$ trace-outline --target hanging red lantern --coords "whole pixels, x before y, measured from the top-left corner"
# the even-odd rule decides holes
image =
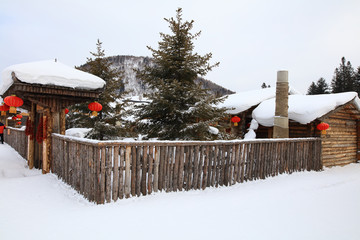
[[[20,98],[14,95],[10,96],[9,96],[4,99],[4,102],[10,107],[9,112],[10,113],[16,113],[16,107],[19,107],[23,105],[23,100]]]
[[[7,105],[3,103],[4,104],[0,105],[1,116],[2,116],[6,115],[6,111],[8,111],[10,107]]]
[[[65,108],[65,114],[68,114],[69,113],[69,109]]]
[[[16,115],[17,120],[18,119],[21,119],[23,116],[20,114]]]
[[[321,134],[326,134],[326,130],[329,128],[329,124],[322,122],[321,123],[317,125],[317,129],[321,131]]]
[[[16,116],[14,116],[13,115],[12,120],[16,121],[14,120],[17,120]]]
[[[21,125],[21,121],[19,121],[15,124],[20,125]]]
[[[234,126],[238,126],[238,122],[240,122],[241,118],[237,117],[239,116],[235,116],[231,118],[231,120],[234,124]]]
[[[92,111],[92,115],[95,116],[97,116],[97,112],[98,112],[102,110],[102,105],[99,103],[95,101],[95,102],[90,103],[88,106],[89,110],[90,110]]]

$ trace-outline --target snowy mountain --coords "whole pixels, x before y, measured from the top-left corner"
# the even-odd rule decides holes
[[[146,66],[152,65],[152,59],[148,57],[127,56],[123,55],[116,56],[112,56],[107,58],[112,62],[112,67],[117,68],[124,72],[125,78],[124,77],[125,85],[125,90],[130,91],[130,95],[137,96],[142,95],[148,91],[147,86],[140,79],[136,78],[136,74],[134,69],[142,69]],[[227,95],[235,92],[224,88],[208,80],[199,77],[197,81],[202,83],[203,88],[209,89],[213,92],[219,96]]]

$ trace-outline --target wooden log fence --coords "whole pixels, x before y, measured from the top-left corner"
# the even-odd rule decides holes
[[[204,189],[208,187],[228,186],[238,183],[274,176],[283,173],[291,173],[296,171],[313,170],[318,171],[322,169],[321,152],[321,139],[317,138],[291,139],[270,139],[246,141],[188,142],[124,142],[94,141],[71,138],[57,134],[52,134],[52,171],[92,202],[103,203],[131,197],[145,195],[160,191],[179,191],[195,189]],[[27,139],[24,130],[10,127],[4,134],[5,142],[14,148],[22,157],[27,158]]]
[[[228,186],[238,183],[274,176],[283,173],[290,173],[298,171],[313,170],[318,171],[322,169],[321,154],[321,139],[317,138],[293,139],[273,139],[246,141],[169,142],[165,141],[157,142],[119,142],[80,140],[53,133],[52,138],[52,171],[89,200],[100,204],[130,197],[145,195],[160,191],[173,192],[194,189],[204,189],[208,187]]]
[[[6,127],[8,128],[4,130],[4,141],[17,151],[22,157],[26,159],[27,157],[28,138],[25,134],[25,130],[23,129],[16,128],[10,127]]]

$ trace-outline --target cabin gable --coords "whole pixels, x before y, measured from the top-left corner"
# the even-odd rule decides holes
[[[324,166],[328,166],[344,165],[357,162],[359,159],[358,152],[360,144],[359,143],[359,124],[360,114],[356,107],[351,103],[350,103],[343,106],[338,110],[329,115],[322,119],[322,120],[330,125],[329,129],[328,129],[326,134],[321,135],[322,141],[322,160]]]

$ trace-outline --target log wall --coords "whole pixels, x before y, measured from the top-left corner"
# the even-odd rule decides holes
[[[358,141],[358,122],[356,118],[352,115],[351,111],[352,105],[349,105],[334,113],[322,120],[330,125],[330,126],[326,134],[321,136],[322,140],[322,150],[323,152],[322,157],[323,165],[328,167],[331,166],[340,166],[348,164],[357,162]]]
[[[316,124],[321,122],[312,122],[306,125],[290,120],[289,123],[289,138],[299,138],[316,137],[320,137],[320,133],[316,128]],[[256,138],[272,138],[272,135],[273,127],[267,127],[260,125],[256,131]]]
[[[314,170],[322,170],[321,157],[321,143],[319,138],[275,140],[207,142],[101,142],[80,141],[53,133],[52,137],[53,153],[53,170],[59,177],[72,186],[89,200],[101,204],[119,199],[150,194],[159,191],[178,191],[194,189],[204,189],[208,187],[228,186],[237,183],[274,176],[283,173],[291,173],[295,171]]]

